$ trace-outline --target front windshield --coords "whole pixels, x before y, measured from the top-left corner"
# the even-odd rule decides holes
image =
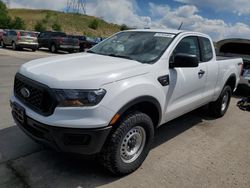
[[[135,60],[144,63],[153,63],[160,58],[173,39],[175,35],[173,34],[166,33],[148,32],[129,31],[125,32],[122,32],[115,35],[101,43],[93,47],[89,52],[98,54],[111,56],[125,58]]]

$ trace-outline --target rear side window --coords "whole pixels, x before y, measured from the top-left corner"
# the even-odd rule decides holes
[[[52,36],[55,37],[66,37],[66,34],[64,33],[59,32],[56,32],[52,33]]]
[[[207,38],[203,37],[199,37],[200,42],[201,46],[201,51],[202,59],[201,57],[202,62],[206,62],[210,61],[213,57],[213,52],[210,40]]]

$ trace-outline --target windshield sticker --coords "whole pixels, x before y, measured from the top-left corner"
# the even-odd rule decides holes
[[[158,37],[174,38],[176,36],[172,34],[162,33],[157,33],[153,36]]]

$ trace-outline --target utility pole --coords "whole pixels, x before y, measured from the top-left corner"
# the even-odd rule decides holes
[[[68,0],[67,3],[66,11],[69,13],[70,12],[81,14],[86,14],[86,7],[85,0]]]

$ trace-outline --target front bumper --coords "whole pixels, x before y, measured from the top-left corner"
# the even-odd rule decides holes
[[[31,138],[39,143],[41,143],[51,147],[60,152],[73,153],[87,155],[95,154],[100,152],[111,130],[111,127],[107,127],[95,129],[68,128],[58,127],[43,124],[27,116],[25,116],[24,122],[20,122],[19,118],[18,118],[16,113],[12,109],[12,115],[17,125]]]

